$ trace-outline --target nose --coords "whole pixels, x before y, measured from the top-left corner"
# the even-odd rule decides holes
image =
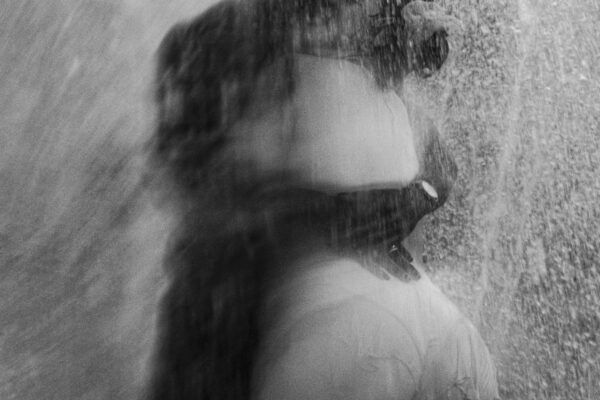
[[[420,164],[420,173],[419,178],[430,185],[435,189],[437,196],[437,208],[445,203],[457,178],[458,172],[458,168],[454,158],[440,136],[438,129],[429,121],[429,125],[421,140],[424,140],[424,150],[421,155]]]

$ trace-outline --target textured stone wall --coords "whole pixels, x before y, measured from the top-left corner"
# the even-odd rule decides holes
[[[407,89],[407,96],[429,105],[459,161],[460,177],[452,199],[445,208],[430,218],[425,226],[428,264],[438,283],[476,321],[496,357],[503,398],[568,399],[598,398],[599,392],[600,364],[597,331],[600,324],[599,237],[600,207],[597,201],[600,185],[597,173],[600,163],[600,113],[600,71],[597,65],[600,5],[593,1],[545,1],[523,0],[483,1],[448,1],[442,2],[463,22],[465,29],[464,43],[452,66],[429,82],[413,82]]]

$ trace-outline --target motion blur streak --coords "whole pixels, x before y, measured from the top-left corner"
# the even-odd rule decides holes
[[[143,145],[153,125],[150,94],[154,52],[169,26],[206,8],[208,1],[119,1],[33,0],[13,1],[1,0],[0,87],[3,94],[0,109],[0,399],[131,399],[138,391],[152,343],[157,298],[164,283],[159,265],[169,224],[140,193]]]

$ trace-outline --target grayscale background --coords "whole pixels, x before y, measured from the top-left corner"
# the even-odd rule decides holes
[[[145,159],[144,145],[153,130],[152,79],[155,48],[171,25],[206,8],[210,1],[174,0],[0,0],[0,305],[0,399],[132,399],[142,388],[155,334],[156,305],[166,284],[159,265],[171,225],[149,194],[140,189]],[[465,25],[465,38],[452,64],[427,81],[410,78],[404,96],[427,107],[449,145],[461,171],[449,203],[425,221],[422,231],[426,240],[426,266],[433,279],[479,328],[497,364],[501,394],[504,399],[600,399],[600,112],[600,4],[595,0],[440,0],[441,4]]]

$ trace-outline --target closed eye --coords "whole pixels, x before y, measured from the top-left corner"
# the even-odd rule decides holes
[[[441,69],[449,54],[449,45],[447,39],[448,34],[444,31],[439,31],[434,33],[431,37],[426,40],[421,44],[417,58],[419,68],[425,75],[429,75],[432,73]]]

